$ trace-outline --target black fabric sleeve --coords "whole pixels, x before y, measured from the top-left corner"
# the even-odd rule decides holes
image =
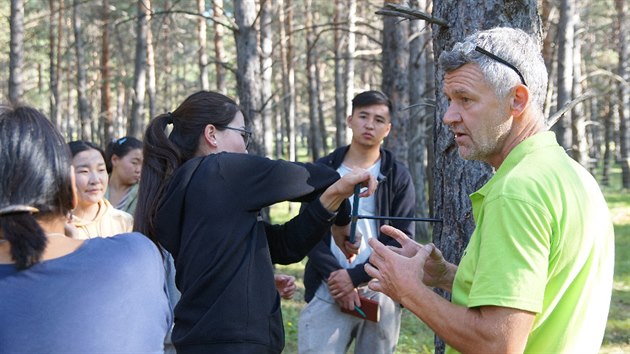
[[[327,232],[324,238],[308,253],[309,263],[320,276],[323,280],[327,280],[331,273],[342,268],[338,261],[332,253],[330,249],[331,236],[329,231]]]
[[[336,171],[326,166],[315,164],[289,162],[281,160],[272,160],[254,155],[230,153],[219,153],[217,159],[221,176],[231,188],[231,192],[239,199],[239,203],[244,206],[244,210],[255,211],[282,201],[311,202],[316,198],[328,187],[340,178]]]
[[[334,224],[338,226],[343,226],[348,225],[351,221],[351,205],[349,200],[345,199],[340,206],[337,212],[337,216],[335,217]]]
[[[280,225],[263,222],[265,229],[271,257],[273,263],[282,264],[289,264],[298,262],[304,258],[307,254],[317,243],[321,241],[322,236],[327,234],[337,213],[329,213],[317,199],[307,205],[299,214],[285,224]]]

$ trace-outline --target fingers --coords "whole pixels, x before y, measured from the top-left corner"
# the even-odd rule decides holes
[[[398,229],[389,225],[385,225],[381,226],[381,231],[385,234],[391,237],[397,241],[402,245],[408,241],[412,241],[405,233]]]

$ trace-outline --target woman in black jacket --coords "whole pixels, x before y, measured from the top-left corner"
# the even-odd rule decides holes
[[[356,171],[342,178],[328,167],[275,160],[246,154],[251,133],[246,127],[243,115],[234,101],[218,93],[201,91],[190,96],[173,112],[156,117],[148,126],[144,140],[144,161],[134,228],[144,233],[171,253],[175,259],[177,288],[183,293],[175,309],[175,325],[172,338],[178,353],[280,353],[285,345],[279,296],[275,288],[272,263],[288,264],[301,260],[329,229],[343,201],[353,193],[354,185],[359,183],[368,187],[362,196],[370,195],[377,184],[367,171]],[[311,202],[306,210],[284,225],[273,225],[260,221],[259,212],[263,208],[285,200]],[[348,212],[339,212],[338,225],[349,224]],[[337,241],[346,252],[357,251],[339,236]],[[170,124],[173,128],[170,134],[166,133]]]

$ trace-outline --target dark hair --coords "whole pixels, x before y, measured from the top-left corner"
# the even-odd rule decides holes
[[[36,208],[37,212],[32,213],[24,210],[20,210],[0,214],[0,228],[3,238],[11,244],[11,254],[17,269],[25,269],[40,261],[47,242],[45,233],[36,220],[52,219],[67,216],[73,206],[73,195],[71,173],[70,153],[64,139],[48,119],[40,112],[33,108],[23,106],[15,108],[0,105],[0,209],[8,210],[13,206]]]
[[[105,161],[105,154],[103,150],[98,146],[93,143],[87,141],[77,140],[69,143],[68,144],[68,145],[70,149],[71,155],[73,158],[78,154],[85,151],[91,150],[95,150],[99,152]]]
[[[105,161],[108,174],[111,173],[113,168],[111,161],[112,157],[115,155],[121,158],[127,155],[131,151],[137,149],[142,150],[143,146],[142,141],[130,136],[126,136],[119,139],[111,141],[106,147],[105,152]]]
[[[365,91],[355,96],[352,101],[352,113],[357,108],[380,104],[387,106],[390,114],[392,110],[392,104],[389,98],[385,94],[380,91],[371,90],[369,91]]]
[[[199,91],[186,98],[175,111],[157,116],[148,125],[145,133],[143,153],[144,157],[138,193],[138,201],[134,217],[134,231],[138,231],[146,235],[159,246],[155,237],[154,220],[157,207],[170,177],[180,165],[194,157],[199,145],[200,137],[208,124],[213,124],[220,130],[224,129],[234,118],[239,109],[235,101],[217,92]],[[167,135],[167,124],[172,124],[172,132]]]

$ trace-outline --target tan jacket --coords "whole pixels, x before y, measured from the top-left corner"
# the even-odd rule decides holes
[[[122,233],[131,232],[133,227],[133,217],[129,214],[123,211],[115,209],[106,199],[102,199],[99,203],[99,211],[95,219],[88,221],[73,215],[72,222],[76,229],[72,238],[81,239],[88,239],[98,237],[108,237]]]

